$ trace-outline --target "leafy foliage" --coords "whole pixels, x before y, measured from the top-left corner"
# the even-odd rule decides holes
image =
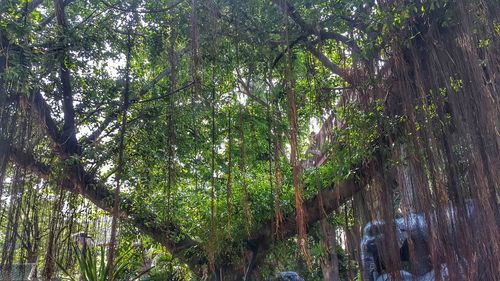
[[[440,163],[446,157],[457,160],[449,166],[463,174],[456,180],[466,186],[472,146],[459,142],[450,144],[434,143],[422,148],[440,133],[460,124],[458,115],[471,101],[450,110],[453,101],[470,98],[470,80],[462,70],[429,72],[416,61],[405,65],[411,58],[425,54],[427,36],[442,50],[446,40],[480,54],[477,60],[488,75],[494,78],[495,56],[491,55],[498,46],[500,23],[493,15],[498,5],[490,0],[471,7],[470,39],[445,37],[463,27],[458,1],[447,0],[397,1],[329,0],[284,0],[262,1],[230,0],[153,1],[141,0],[111,1],[95,0],[71,1],[0,1],[0,204],[0,225],[6,230],[0,237],[4,250],[1,266],[13,261],[37,262],[45,279],[55,277],[54,263],[70,273],[77,264],[85,280],[107,280],[103,249],[85,253],[71,246],[71,234],[85,230],[102,244],[107,243],[110,205],[119,200],[123,222],[119,230],[122,245],[141,240],[147,250],[162,253],[163,265],[151,272],[150,280],[204,277],[208,274],[207,262],[239,271],[250,263],[248,242],[270,229],[269,256],[287,261],[266,260],[260,264],[263,279],[279,270],[297,269],[310,280],[319,279],[324,248],[315,232],[315,221],[308,225],[313,268],[307,268],[289,236],[280,239],[278,211],[287,217],[297,210],[297,189],[306,203],[335,186],[352,182],[370,185],[375,172],[363,169],[379,160],[381,175],[421,156],[422,182],[432,182],[432,177],[442,175],[448,166]],[[356,236],[367,217],[357,213],[354,199],[346,198],[328,218],[336,223],[336,236]],[[116,278],[129,274],[151,261],[149,256],[123,254],[115,267]],[[354,278],[346,273],[357,269],[354,247],[344,240],[343,249],[338,251],[343,279]],[[120,149],[120,125],[124,119],[122,95],[130,91],[124,147]],[[405,158],[397,153],[403,145],[412,155]],[[454,53],[445,58],[429,52],[434,61],[448,60]],[[433,79],[409,77],[420,71]],[[119,154],[123,153],[123,168],[118,171]],[[110,191],[120,185],[119,199]],[[290,159],[292,149],[297,151],[297,161]],[[300,175],[294,182],[293,163]],[[410,97],[413,88],[425,92]],[[436,153],[439,145],[446,145],[445,152]],[[64,3],[62,11],[55,10],[56,3]],[[126,67],[130,47],[130,70]],[[78,145],[69,149],[73,137]],[[497,82],[484,78],[489,86]],[[291,108],[297,109],[289,120]],[[436,154],[436,163],[428,163]],[[479,134],[467,132],[468,138]],[[491,116],[476,121],[492,120]]]
[[[79,272],[79,276],[78,278],[73,274],[67,271],[64,266],[58,264],[68,278],[73,281],[79,280],[90,281],[98,281],[119,280],[123,278],[131,258],[132,249],[127,250],[115,258],[113,267],[112,274],[108,276],[108,267],[111,266],[106,263],[105,254],[105,247],[95,248],[91,248],[87,246],[80,247],[78,246],[74,246],[74,252],[77,260]],[[138,277],[131,279],[134,280],[138,278]]]

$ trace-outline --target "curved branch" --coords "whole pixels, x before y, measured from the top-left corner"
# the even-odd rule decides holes
[[[322,53],[311,44],[308,42],[306,42],[305,45],[308,50],[327,68],[333,73],[338,75],[351,85],[354,85],[354,81],[353,77],[349,71],[349,70],[342,68],[339,66],[333,63],[327,56]]]
[[[302,17],[298,12],[294,6],[287,0],[272,0],[273,3],[278,7],[294,21],[302,30],[304,32],[309,35],[315,35],[322,39],[332,39],[338,42],[343,43],[349,47],[353,53],[359,53],[360,49],[356,42],[352,39],[340,34],[323,30],[318,27],[308,24]]]
[[[304,201],[303,207],[306,212],[306,223],[307,227],[311,227],[315,223],[324,218],[357,193],[362,190],[362,185],[352,179],[337,185],[333,184],[321,191],[311,199]],[[258,249],[254,263],[254,269],[264,262],[267,251],[271,248],[273,241],[282,241],[296,234],[296,225],[295,212],[285,216],[281,228],[282,232],[277,235],[273,234],[273,228],[274,218],[262,224],[260,228],[253,232],[247,243],[257,243]]]
[[[186,0],[179,0],[171,4],[166,7],[158,9],[144,9],[124,8],[118,7],[118,4],[113,4],[113,5],[103,0],[100,1],[108,8],[122,12],[132,12],[144,14],[161,13],[169,11],[173,9],[179,5]]]
[[[156,221],[157,215],[144,208],[137,208],[128,197],[122,196],[121,197],[119,218],[130,223],[139,229],[143,233],[149,236],[166,247],[171,254],[182,262],[187,264],[194,272],[198,272],[200,265],[206,262],[205,256],[195,256],[187,250],[199,247],[199,243],[183,233],[180,227],[172,223],[164,222],[160,222]],[[59,187],[69,192],[81,195],[93,203],[97,207],[111,213],[114,202],[114,195],[105,185],[97,180],[94,176],[89,174],[85,171],[83,166],[78,165],[66,166],[62,169],[64,177],[58,182]],[[12,162],[27,169],[41,178],[45,179],[49,179],[54,172],[49,166],[39,161],[31,154],[18,149],[5,139],[0,139],[0,155],[8,157]]]
[[[343,68],[335,64],[326,56],[317,49],[316,48],[313,43],[307,40],[307,36],[314,35],[318,37],[322,40],[327,39],[331,39],[346,44],[352,53],[356,54],[360,52],[360,48],[355,41],[343,35],[323,30],[307,23],[301,16],[293,5],[288,0],[272,0],[272,2],[294,21],[301,29],[303,34],[296,40],[303,40],[306,48],[310,52],[327,68],[333,73],[338,75],[353,86],[355,81],[353,80],[352,70]]]

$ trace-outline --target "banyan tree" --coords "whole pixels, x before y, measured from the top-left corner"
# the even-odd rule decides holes
[[[228,0],[25,0],[5,0],[0,2],[0,278],[7,280],[22,270],[41,280],[50,280],[72,272],[78,276],[78,263],[85,252],[102,251],[95,261],[117,266],[123,264],[123,255],[131,256],[120,276],[109,265],[106,270],[107,280],[127,280],[141,272],[143,280],[265,280],[285,271],[296,271],[307,280],[497,280],[500,275],[500,88],[500,3],[496,0],[274,0],[270,1]]]

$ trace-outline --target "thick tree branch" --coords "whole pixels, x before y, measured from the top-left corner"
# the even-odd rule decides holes
[[[54,12],[52,13],[40,23],[40,28],[44,28],[46,26],[50,23],[52,22],[52,21],[56,16]],[[64,1],[63,5],[66,6],[70,4],[76,0],[64,0]],[[39,1],[42,2],[44,1]],[[40,0],[36,0],[38,1]]]
[[[0,138],[0,154],[1,158],[5,157],[9,159],[16,164],[29,170],[41,178],[47,179],[50,174],[50,167],[42,163],[37,161],[34,156],[19,149],[11,145],[6,139]]]
[[[206,257],[193,255],[185,250],[198,246],[198,243],[182,233],[179,227],[170,223],[158,223],[155,214],[150,212],[143,208],[139,209],[134,207],[131,200],[122,196],[120,207],[120,218],[129,222],[135,226],[145,234],[151,237],[163,245],[176,257],[183,262],[189,265],[192,270],[196,272],[199,270],[198,266],[204,263]],[[104,184],[96,180],[94,176],[87,173],[82,165],[78,163],[73,163],[70,165],[66,165],[61,172],[65,177],[59,182],[60,187],[70,192],[80,194],[92,202],[98,207],[109,212],[112,210],[113,202],[113,195]],[[24,96],[28,101],[30,106],[39,117],[42,126],[50,138],[55,143],[56,149],[56,153],[63,159],[68,158],[67,149],[64,148],[65,144],[50,113],[50,108],[43,98],[39,91],[35,91],[29,98]],[[53,171],[47,166],[40,162],[36,161],[35,157],[16,148],[5,140],[0,139],[0,153],[8,156],[11,161],[28,169],[35,174],[42,178],[48,179]]]
[[[110,212],[113,200],[112,193],[103,185],[99,183],[89,175],[85,173],[82,166],[72,167],[66,173],[67,179],[60,184],[67,190],[81,194],[100,208]],[[124,198],[121,207],[121,217],[126,219],[146,234],[165,245],[173,253],[179,253],[186,249],[196,247],[198,243],[188,238],[175,243],[165,238],[165,229],[172,229],[176,230],[179,228],[168,226],[156,226],[154,221],[155,215],[150,213],[142,214],[134,213],[131,202]],[[310,225],[322,218],[322,215],[329,213],[361,189],[352,182],[348,182],[338,186],[331,186],[323,191],[317,196],[303,203],[307,212],[307,225]],[[46,130],[56,142],[59,138],[55,124],[50,115],[50,109],[39,92],[34,92],[32,105],[39,115],[43,117]],[[267,222],[251,236],[251,240],[258,240],[260,247],[258,253],[256,265],[262,262],[263,256],[271,245],[273,234],[270,227],[271,222]],[[28,168],[42,177],[48,177],[50,170],[42,165],[34,165],[34,157],[29,157],[0,142],[0,144],[4,150],[8,147],[11,154],[16,156],[13,161]],[[286,215],[283,225],[283,237],[289,237],[295,234],[295,214]],[[188,264],[192,265],[205,262],[204,257],[194,257],[194,261],[179,254],[179,258]],[[326,132],[333,124],[333,118],[328,118],[321,129]],[[319,196],[323,196],[324,212],[319,209]],[[325,134],[318,134],[317,138],[327,136]]]
[[[315,223],[324,218],[333,211],[343,204],[355,194],[362,190],[362,185],[357,183],[353,180],[349,180],[345,182],[337,185],[332,184],[327,188],[319,192],[317,195],[303,203],[303,207],[306,212],[306,223],[307,227],[311,227]],[[281,232],[278,236],[273,233],[273,228],[274,218],[262,224],[260,228],[253,232],[247,243],[249,244],[258,245],[258,249],[254,263],[254,268],[256,268],[264,262],[267,252],[271,247],[274,241],[282,241],[296,234],[297,225],[296,227],[295,212],[285,216],[282,225]]]
[[[354,85],[354,81],[353,77],[349,71],[349,70],[342,68],[339,66],[333,63],[330,59],[308,42],[306,42],[305,45],[308,50],[327,68],[333,73],[338,75],[351,85]]]
[[[151,237],[166,247],[169,252],[181,261],[189,265],[193,271],[198,272],[200,264],[205,264],[205,256],[197,256],[187,250],[199,247],[199,243],[193,240],[183,233],[180,227],[171,223],[165,222],[158,222],[155,214],[144,208],[139,208],[135,207],[130,199],[121,195],[120,210],[120,219],[129,222],[145,234]],[[111,213],[114,202],[114,197],[112,192],[103,184],[96,180],[94,176],[87,174],[81,165],[65,166],[63,173],[64,177],[59,182],[60,187],[69,192],[79,194],[86,198],[98,207]],[[29,170],[41,178],[45,179],[49,179],[54,172],[50,167],[36,160],[34,156],[17,148],[6,140],[0,138],[0,155],[8,157],[12,162]]]
[[[64,47],[60,59],[60,72],[59,72],[61,83],[61,88],[63,96],[63,105],[64,121],[62,133],[63,141],[68,144],[64,146],[68,154],[79,154],[78,142],[77,141],[76,136],[75,113],[74,108],[72,91],[70,77],[70,72],[68,68],[68,64],[69,56]],[[65,13],[63,0],[54,0],[54,6],[57,22],[61,29],[62,33],[61,41],[63,41],[68,27]]]
[[[176,257],[187,264],[198,273],[199,265],[206,263],[206,257],[193,255],[191,250],[200,247],[198,243],[182,233],[179,227],[168,223],[160,224],[155,220],[156,215],[144,209],[137,210],[127,197],[121,199],[121,219],[128,221],[135,226],[143,233],[150,236],[163,245]],[[65,178],[60,182],[60,186],[70,192],[81,194],[100,208],[110,212],[114,201],[112,194],[105,185],[99,182],[91,175],[86,173],[84,168],[79,164],[65,167],[64,172]],[[306,225],[310,226],[338,207],[362,188],[352,181],[348,182],[337,186],[332,186],[322,191],[316,196],[304,202],[304,207],[307,211]],[[9,153],[9,158],[14,162],[27,168],[42,178],[48,178],[52,172],[46,165],[36,162],[35,158],[14,148],[9,144],[0,141],[1,153]],[[50,109],[39,92],[32,93],[31,105],[44,122],[46,131],[56,143],[60,139],[54,122],[50,115]],[[258,266],[264,261],[265,255],[271,246],[273,235],[271,228],[272,220],[263,224],[261,228],[254,232],[249,242],[255,241],[259,246],[254,265]],[[295,213],[292,213],[285,217],[282,228],[282,238],[293,236],[296,231]],[[324,208],[320,210],[319,197],[322,197]],[[329,126],[328,119],[323,126]]]
[[[352,71],[343,68],[335,64],[326,56],[317,49],[314,46],[311,42],[307,41],[307,35],[314,35],[318,37],[322,40],[325,39],[331,39],[346,44],[350,49],[352,53],[359,53],[359,46],[352,40],[340,34],[326,31],[307,23],[301,16],[292,4],[286,0],[272,0],[272,2],[294,21],[301,29],[304,34],[300,36],[297,40],[301,40],[304,39],[304,44],[309,52],[310,52],[327,68],[333,73],[338,75],[350,84],[354,86],[354,81]]]
[[[359,53],[360,49],[354,40],[340,34],[323,30],[316,26],[308,24],[301,16],[293,5],[287,0],[272,0],[273,3],[278,7],[294,21],[302,30],[304,32],[309,35],[315,35],[319,37],[319,39],[332,39],[339,42],[343,43],[349,47],[353,53]]]
[[[134,207],[132,201],[123,195],[120,204],[120,218],[129,222],[136,227],[143,233],[151,237],[163,245],[177,258],[188,265],[195,272],[199,272],[199,265],[205,263],[205,257],[196,255],[186,250],[198,247],[198,243],[182,233],[180,227],[169,223],[159,223],[156,218],[156,214],[150,212],[146,209]],[[73,163],[63,166],[61,173],[65,177],[58,182],[60,187],[67,191],[81,195],[103,210],[111,212],[114,200],[112,192],[92,175],[87,173],[81,163]],[[42,127],[55,145],[55,151],[62,159],[66,159],[70,156],[67,152],[63,136],[59,132],[50,112],[50,108],[39,91],[34,91],[29,97],[21,96],[24,100],[38,116]],[[0,155],[8,157],[11,161],[28,169],[41,178],[48,179],[53,172],[48,166],[36,160],[34,156],[17,148],[6,140],[0,138]]]

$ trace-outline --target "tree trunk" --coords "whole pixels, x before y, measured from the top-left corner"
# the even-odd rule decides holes
[[[338,258],[336,250],[337,244],[335,230],[334,226],[328,222],[326,218],[320,221],[320,228],[321,238],[325,248],[325,253],[321,260],[321,267],[324,281],[340,281],[339,273],[339,269]]]
[[[3,247],[1,263],[2,274],[8,274],[5,276],[9,276],[12,266],[14,260],[17,241],[18,236],[19,220],[21,211],[22,201],[22,194],[23,190],[24,180],[25,173],[18,167],[12,184],[10,196],[11,197],[5,238]]]
[[[44,266],[42,272],[42,277],[46,280],[51,280],[55,272],[56,268],[55,245],[56,241],[55,241],[58,222],[59,221],[60,213],[64,200],[64,196],[62,190],[57,198],[53,203],[50,221],[48,228],[49,234],[48,234],[46,250],[44,261]]]

